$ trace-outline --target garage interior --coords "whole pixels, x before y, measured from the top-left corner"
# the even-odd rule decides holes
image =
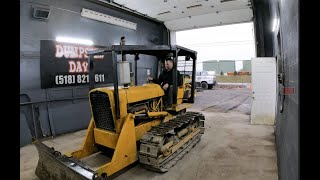
[[[252,88],[240,88],[228,89],[218,88],[197,92],[194,103],[187,111],[201,112],[206,118],[204,123],[205,131],[199,143],[194,147],[166,173],[158,173],[145,169],[141,164],[136,163],[115,175],[114,179],[223,179],[292,180],[299,179],[299,119],[299,54],[298,50],[299,24],[299,2],[295,0],[288,1],[284,0],[192,0],[188,1],[178,0],[143,0],[137,1],[115,0],[20,0],[20,179],[40,179],[34,174],[39,159],[36,147],[32,143],[32,139],[40,139],[46,145],[62,152],[68,152],[81,147],[92,116],[88,99],[89,84],[63,87],[43,85],[47,79],[45,70],[49,71],[50,66],[43,70],[43,57],[47,56],[40,51],[46,45],[56,41],[59,36],[75,37],[92,40],[95,46],[106,46],[119,45],[121,36],[126,38],[126,45],[176,45],[176,32],[186,30],[249,22],[254,24],[256,48],[256,57],[272,57],[276,59],[276,101],[274,125],[254,125],[250,123],[250,115],[253,98]],[[137,69],[136,85],[146,84],[146,74],[157,75],[157,59],[141,55],[135,66],[134,56],[128,55],[126,59],[133,65],[132,69]],[[84,10],[90,10],[128,21],[127,27],[104,22],[86,17]],[[285,94],[283,88],[294,88],[294,93],[289,95]],[[278,31],[272,31],[273,22],[278,23]]]

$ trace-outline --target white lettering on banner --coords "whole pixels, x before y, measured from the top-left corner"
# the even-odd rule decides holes
[[[82,64],[82,66],[84,70],[84,72],[88,72],[88,63],[84,61]]]
[[[92,50],[96,50],[98,48],[93,48],[77,46],[65,45],[61,45],[57,44],[56,47],[55,57],[58,58],[62,58],[63,56],[66,58],[72,58],[87,59],[88,57],[87,53]],[[94,56],[94,59],[103,59],[104,56],[102,55],[98,55]]]
[[[64,50],[63,52],[63,47],[60,45],[56,45],[56,52],[55,57],[60,58],[63,56]]]
[[[79,61],[76,62],[77,64],[76,72],[84,72],[82,71],[81,62]]]
[[[70,60],[69,62],[68,60],[69,72],[70,73],[78,73],[89,72],[88,67],[88,62],[84,61],[81,64],[81,61],[74,61]]]
[[[84,58],[88,58],[87,54],[88,48],[85,48],[85,51]]]
[[[74,73],[76,69],[76,66],[75,61],[68,61],[69,69],[69,73]]]
[[[79,54],[78,58],[82,58],[85,51],[83,47],[79,47]]]
[[[78,48],[80,47],[74,47],[74,51],[72,51],[72,55],[71,58],[78,58]]]
[[[64,53],[64,57],[67,58],[69,58],[70,54],[69,48],[71,47],[69,46],[63,46]]]

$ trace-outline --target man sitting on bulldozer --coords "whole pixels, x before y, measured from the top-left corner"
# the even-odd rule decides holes
[[[173,91],[173,61],[169,54],[164,61],[165,68],[159,76],[158,80],[157,78],[148,77],[148,81],[150,81],[160,85],[164,91],[165,93],[164,100],[164,104],[166,107],[170,107],[172,105],[173,101],[173,95],[172,97]],[[179,86],[181,86],[183,84],[182,79],[182,77],[179,71],[177,69],[178,85]]]

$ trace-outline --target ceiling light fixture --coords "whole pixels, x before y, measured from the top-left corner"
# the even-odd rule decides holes
[[[84,39],[80,39],[76,38],[65,37],[59,36],[60,37],[56,37],[56,41],[60,42],[71,43],[78,44],[93,45],[93,41]]]
[[[110,24],[116,25],[119,26],[130,29],[137,30],[137,24],[126,20],[115,17],[101,13],[87,9],[83,8],[81,12],[81,16],[92,19],[103,22]]]

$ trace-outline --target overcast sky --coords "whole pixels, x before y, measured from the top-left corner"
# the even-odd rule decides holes
[[[253,57],[255,57],[254,34],[253,24],[252,22],[246,23],[229,25],[214,27],[182,31],[176,32],[176,44],[189,48],[198,52],[197,61],[198,63],[203,61],[212,60],[249,60]],[[202,66],[196,68],[202,71]]]

